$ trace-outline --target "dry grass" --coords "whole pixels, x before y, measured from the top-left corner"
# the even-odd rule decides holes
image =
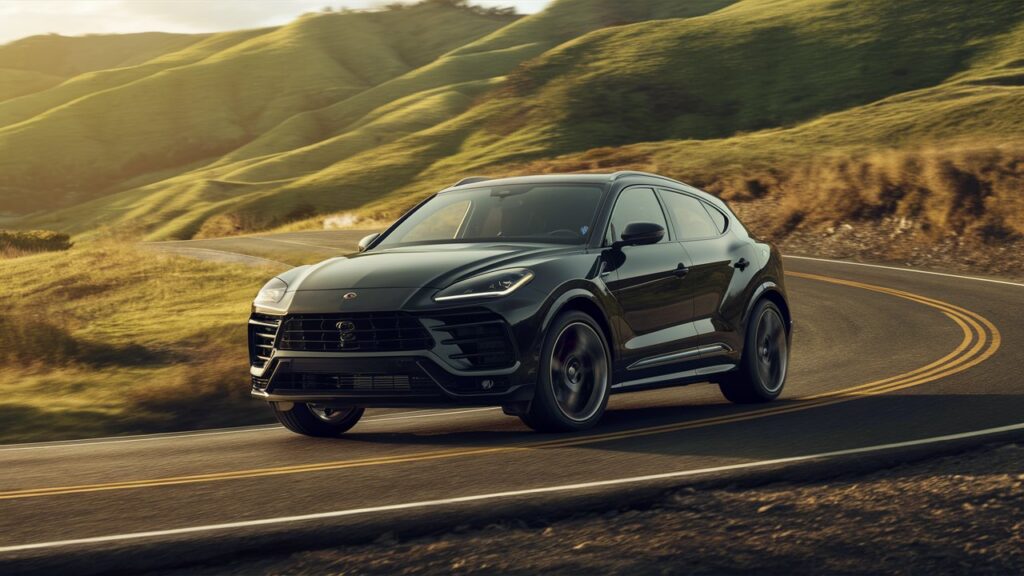
[[[903,228],[923,232],[914,236],[919,242],[932,242],[948,235],[985,243],[1021,239],[1024,229],[1024,143],[985,144],[962,142],[945,147],[924,147],[909,149],[870,149],[834,151],[820,157],[778,157],[773,163],[755,162],[681,170],[641,148],[599,148],[582,154],[512,166],[496,171],[495,176],[530,173],[609,172],[620,170],[640,170],[664,173],[700,187],[742,209],[744,203],[756,205],[759,212],[752,217],[768,224],[757,228],[777,241],[798,230],[831,228],[843,223],[876,222],[896,218]],[[403,207],[396,205],[393,214],[397,215]]]
[[[39,252],[68,250],[72,244],[69,234],[46,230],[16,231],[0,230],[0,257],[11,258]]]
[[[268,269],[201,262],[186,258],[161,255],[109,240],[57,253],[37,254],[5,262],[0,272],[7,298],[0,312],[0,389],[6,401],[0,409],[0,442],[44,440],[266,422],[266,408],[249,399],[245,322],[253,293],[273,273]]]
[[[739,187],[731,182],[718,187],[724,198],[749,199],[752,190],[765,194],[780,193],[781,224],[798,218],[802,225],[832,225],[846,221],[876,221],[888,217],[900,218],[906,226],[919,229],[932,239],[947,235],[972,237],[985,242],[997,242],[1019,238],[1024,234],[1024,197],[1020,192],[1024,187],[1024,147],[964,147],[960,148],[876,152],[860,157],[827,157],[768,176],[756,175],[743,179]],[[784,234],[790,231],[783,226],[779,231]]]

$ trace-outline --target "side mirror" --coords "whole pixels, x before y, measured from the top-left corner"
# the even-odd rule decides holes
[[[647,222],[636,222],[628,224],[621,235],[621,239],[613,244],[613,247],[617,247],[645,245],[658,243],[664,238],[665,232],[664,227],[658,224]]]
[[[361,239],[358,244],[358,252],[364,252],[380,235],[380,233],[373,233]]]

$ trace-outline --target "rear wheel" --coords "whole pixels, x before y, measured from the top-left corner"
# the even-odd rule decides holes
[[[725,375],[719,383],[723,395],[733,403],[757,403],[771,401],[778,397],[784,386],[788,368],[789,350],[789,340],[782,313],[775,304],[768,300],[761,300],[754,309],[747,327],[743,355],[738,369]]]
[[[272,404],[275,415],[280,423],[290,431],[308,436],[319,437],[337,437],[352,428],[361,419],[365,409],[358,407],[331,407],[315,404],[295,403],[290,410],[282,411],[276,405]]]
[[[572,431],[590,428],[600,420],[607,404],[610,386],[610,356],[607,343],[601,330],[589,315],[574,311],[565,313],[558,317],[549,331],[542,350],[542,363],[534,398],[525,414],[519,416],[525,424],[538,431]]]

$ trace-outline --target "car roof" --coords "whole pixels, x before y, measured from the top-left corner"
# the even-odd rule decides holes
[[[723,208],[727,208],[726,204],[719,198],[695,187],[671,178],[651,173],[636,171],[620,171],[612,173],[583,173],[561,174],[531,175],[490,179],[482,176],[467,177],[439,193],[461,190],[499,186],[523,184],[610,184],[621,182],[623,186],[634,184],[663,185],[672,185],[697,195],[703,199]]]
[[[624,179],[651,179],[669,183],[684,184],[675,180],[659,175],[635,171],[622,171],[613,173],[584,173],[531,175],[500,178],[472,177],[466,178],[441,192],[475,188],[524,184],[566,183],[595,184],[605,184]]]

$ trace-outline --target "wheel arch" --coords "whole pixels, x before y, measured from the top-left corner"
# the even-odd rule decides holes
[[[608,347],[614,361],[616,354],[616,339],[610,322],[605,312],[593,294],[583,289],[573,289],[559,296],[551,305],[543,321],[542,329],[546,332],[558,316],[567,311],[576,311],[584,313],[593,318],[600,328],[608,343]]]
[[[783,316],[784,323],[787,331],[787,336],[791,335],[793,322],[790,308],[786,299],[779,286],[773,282],[769,281],[760,285],[749,302],[744,317],[744,328],[748,323],[751,315],[755,307],[761,300],[766,299],[770,301],[778,307]]]

